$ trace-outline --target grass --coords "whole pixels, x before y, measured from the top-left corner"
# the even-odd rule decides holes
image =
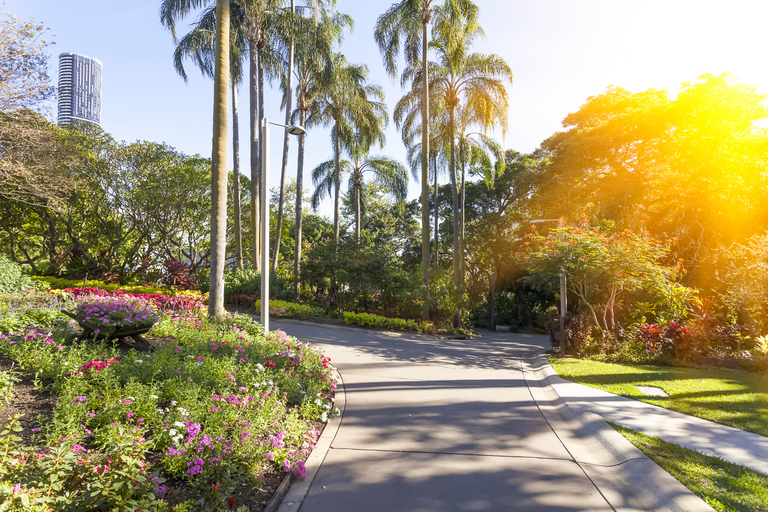
[[[610,423],[612,427],[624,436],[651,459],[689,489],[718,511],[736,511],[751,512],[768,510],[768,475],[725,461],[720,458],[703,454],[615,424]]]
[[[550,358],[550,362],[555,370],[562,378],[609,392],[762,435],[768,436],[768,376],[723,368],[698,368],[655,366],[639,366],[615,364],[586,360]],[[670,397],[654,397],[644,395],[637,389],[637,385],[657,387],[665,391]]]

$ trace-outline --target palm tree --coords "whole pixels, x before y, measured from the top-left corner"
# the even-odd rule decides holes
[[[230,29],[232,40],[230,44],[230,64],[232,95],[233,135],[233,186],[235,255],[237,268],[243,268],[240,181],[239,136],[237,88],[242,80],[242,66],[243,52],[248,48],[240,25],[230,17],[231,24]],[[194,28],[178,41],[173,57],[174,67],[186,82],[188,78],[184,65],[184,60],[188,58],[194,62],[204,75],[213,79],[214,75],[215,49],[214,39],[215,29],[215,9],[208,9],[198,20]]]
[[[369,157],[368,153],[371,144],[359,131],[344,147],[351,161],[344,160],[340,162],[341,173],[350,175],[350,184],[355,212],[355,225],[356,241],[360,243],[361,231],[361,205],[362,189],[364,185],[364,173],[371,171],[374,175],[374,182],[379,184],[398,201],[404,201],[407,195],[408,173],[406,167],[396,160],[385,156]],[[313,182],[316,188],[312,198],[313,207],[317,207],[323,194],[332,195],[335,182],[336,162],[332,159],[318,165],[312,172]]]
[[[484,181],[489,188],[493,187],[496,176],[501,174],[504,169],[504,153],[500,144],[482,132],[469,132],[469,126],[472,122],[472,109],[458,107],[457,120],[455,133],[461,171],[459,202],[460,210],[460,222],[461,274],[464,275],[465,235],[465,207],[466,185],[466,168],[468,164],[483,174]],[[491,156],[495,157],[495,162],[491,161]]]
[[[435,36],[431,44],[438,56],[438,61],[431,76],[435,94],[444,105],[448,113],[448,132],[450,144],[450,170],[454,217],[453,222],[454,282],[461,291],[464,285],[460,231],[460,210],[458,180],[456,162],[456,110],[462,98],[466,101],[463,116],[466,123],[479,125],[485,130],[500,124],[504,130],[507,122],[508,98],[505,84],[512,81],[512,72],[504,60],[495,54],[487,55],[467,52],[474,38],[482,34],[475,15],[448,6],[438,9]],[[457,311],[454,324],[460,323],[460,311]]]
[[[216,18],[217,22],[215,44],[214,91],[213,135],[214,147],[212,153],[212,205],[211,228],[211,261],[208,315],[223,321],[224,313],[224,283],[223,274],[226,261],[227,180],[228,172],[227,168],[228,92],[228,81],[230,77],[229,63],[230,37],[229,31],[230,23],[229,0],[216,0]]]
[[[396,104],[393,116],[397,127],[401,130],[401,135],[403,142],[407,149],[407,158],[415,180],[418,181],[418,173],[422,160],[422,143],[417,141],[422,140],[422,126],[420,119],[423,77],[421,63],[405,68],[401,80],[403,84],[410,82],[411,87]],[[429,120],[430,134],[427,148],[429,152],[428,159],[431,163],[428,176],[434,182],[434,266],[439,265],[439,242],[438,238],[439,230],[438,187],[438,172],[444,166],[437,166],[442,147],[441,141],[445,138],[447,132],[443,119],[445,115],[444,110],[439,110],[442,105],[435,101],[429,101]]]
[[[327,8],[335,8],[336,0],[328,0],[324,2],[315,0],[308,0],[307,4],[312,4],[311,8],[303,9],[311,12],[312,16],[311,25],[303,16],[297,17],[292,17],[292,29],[288,35],[287,53],[286,58],[287,62],[281,75],[281,88],[283,92],[283,101],[282,106],[285,110],[285,124],[290,126],[293,115],[292,106],[295,52],[297,44],[311,44],[306,47],[308,51],[314,52],[320,56],[330,56],[332,49],[332,42],[327,39],[308,38],[303,36],[315,32],[321,27],[321,18],[323,27],[334,26],[332,22],[345,17],[340,17],[327,11]],[[276,271],[278,262],[281,239],[285,197],[285,184],[287,172],[289,144],[290,137],[287,131],[284,132],[280,187],[277,216],[276,237],[274,245],[274,256],[272,262],[272,272]],[[291,0],[290,13],[296,12],[295,0]],[[298,201],[301,196],[296,196]],[[304,142],[302,137],[300,144]],[[337,25],[336,30],[340,29]],[[304,10],[300,9],[300,13]]]
[[[227,164],[228,112],[227,108],[230,71],[230,0],[215,0],[215,14],[216,26],[214,38],[215,43],[214,62],[214,97],[213,120],[211,241],[211,260],[208,315],[223,320],[224,312],[224,286],[223,273],[226,261],[227,179],[228,175]],[[209,4],[210,0],[163,0],[160,9],[161,23],[169,29],[176,41],[175,22],[193,11]]]
[[[334,179],[334,240],[339,243],[341,164],[341,150],[343,145],[351,142],[355,133],[361,133],[372,145],[378,142],[383,148],[384,140],[383,126],[389,121],[383,99],[383,92],[380,86],[366,83],[368,66],[348,64],[344,55],[336,54],[333,59],[334,65],[330,83],[316,83],[317,88],[309,91],[316,98],[309,109],[306,124],[310,126],[320,124],[325,126],[332,125],[331,138],[334,149],[335,166]]]
[[[297,123],[305,128],[309,109],[313,106],[316,97],[332,79],[333,63],[332,45],[340,42],[344,28],[352,26],[352,20],[349,16],[336,13],[333,16],[316,25],[300,31],[300,40],[297,39],[295,58],[296,92],[297,105],[292,117],[292,123]],[[303,176],[305,137],[303,133],[299,136],[298,149],[296,186],[295,225],[294,291],[297,301],[300,297],[300,279],[303,236]],[[287,88],[287,81],[283,80],[283,86]]]
[[[408,64],[421,62],[423,76],[428,76],[428,60],[427,56],[428,38],[428,27],[433,15],[432,5],[435,0],[403,0],[394,4],[382,15],[377,20],[374,31],[374,38],[382,54],[387,72],[393,78],[397,72],[396,59],[400,52],[401,36],[405,37],[404,47],[405,59]],[[429,279],[429,188],[428,184],[429,168],[429,118],[428,114],[429,92],[429,82],[425,79],[421,101],[422,127],[421,197],[422,211],[422,286],[423,316],[428,319]]]

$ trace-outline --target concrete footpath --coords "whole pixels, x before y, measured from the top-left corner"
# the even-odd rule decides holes
[[[712,509],[656,465],[596,415],[576,413],[558,394],[555,374],[543,354],[549,343],[545,336],[487,332],[471,340],[451,340],[413,334],[371,331],[296,322],[272,321],[272,327],[324,348],[341,375],[336,401],[343,414],[330,422],[308,463],[307,480],[294,483],[278,508],[280,512],[427,512],[520,510],[538,511],[708,511]]]
[[[596,414],[607,420],[664,440],[753,469],[768,474],[768,438],[760,435],[744,431],[699,418],[571,382],[554,375],[548,380],[557,393],[577,415]]]

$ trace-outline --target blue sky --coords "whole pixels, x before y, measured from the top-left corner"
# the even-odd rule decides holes
[[[476,0],[486,37],[475,45],[476,51],[500,54],[514,71],[514,81],[509,90],[510,102],[509,121],[502,147],[528,152],[560,128],[562,119],[592,96],[602,92],[613,84],[637,91],[653,87],[674,90],[684,81],[694,81],[700,74],[728,72],[768,93],[768,71],[765,65],[768,36],[763,24],[768,15],[768,2],[757,0]],[[102,127],[119,140],[165,142],[186,153],[211,156],[212,83],[189,64],[189,82],[185,84],[170,65],[174,45],[170,34],[160,26],[158,15],[159,0],[106,1],[6,0],[6,9],[21,18],[44,22],[51,30],[51,79],[57,79],[57,57],[60,52],[82,53],[103,62]],[[371,33],[377,17],[387,9],[393,0],[338,0],[338,9],[354,17],[356,29],[347,35],[341,49],[350,61],[369,65],[371,80],[384,87],[390,112],[402,93],[398,83],[386,75]],[[327,130],[314,128],[308,133],[305,172],[333,155]],[[240,93],[242,170],[248,174],[247,90]],[[405,150],[393,124],[388,129],[386,148],[379,152],[405,161]],[[278,184],[281,140],[276,128],[271,135],[272,184]],[[266,90],[267,117],[278,122],[282,119],[278,90]],[[296,144],[292,141],[289,175],[295,176]],[[412,182],[409,197],[418,197],[419,186]],[[322,210],[326,214],[331,203],[327,200]]]

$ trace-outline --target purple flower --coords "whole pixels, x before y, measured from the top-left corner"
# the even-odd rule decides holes
[[[291,464],[289,460],[284,460],[282,467],[283,471],[288,472],[292,471],[291,470]]]
[[[177,449],[173,447],[169,447],[167,451],[167,454],[173,456],[180,456],[185,454],[185,449],[183,448]]]
[[[187,423],[188,426],[186,430],[186,434],[191,438],[189,439],[194,439],[199,433],[201,429],[200,428],[200,424],[198,423]]]
[[[196,465],[191,467],[191,468],[187,470],[186,474],[192,476],[190,475],[201,474],[202,470],[201,466]]]
[[[266,459],[270,461],[274,460],[274,453],[272,452],[266,452],[264,455]]]
[[[283,440],[283,439],[285,435],[285,431],[283,430],[275,436],[270,434],[268,437],[274,448],[279,448],[284,446],[285,444]]]
[[[304,461],[299,460],[296,464],[296,468],[294,471],[294,475],[300,477],[303,481],[306,477],[306,469]]]

